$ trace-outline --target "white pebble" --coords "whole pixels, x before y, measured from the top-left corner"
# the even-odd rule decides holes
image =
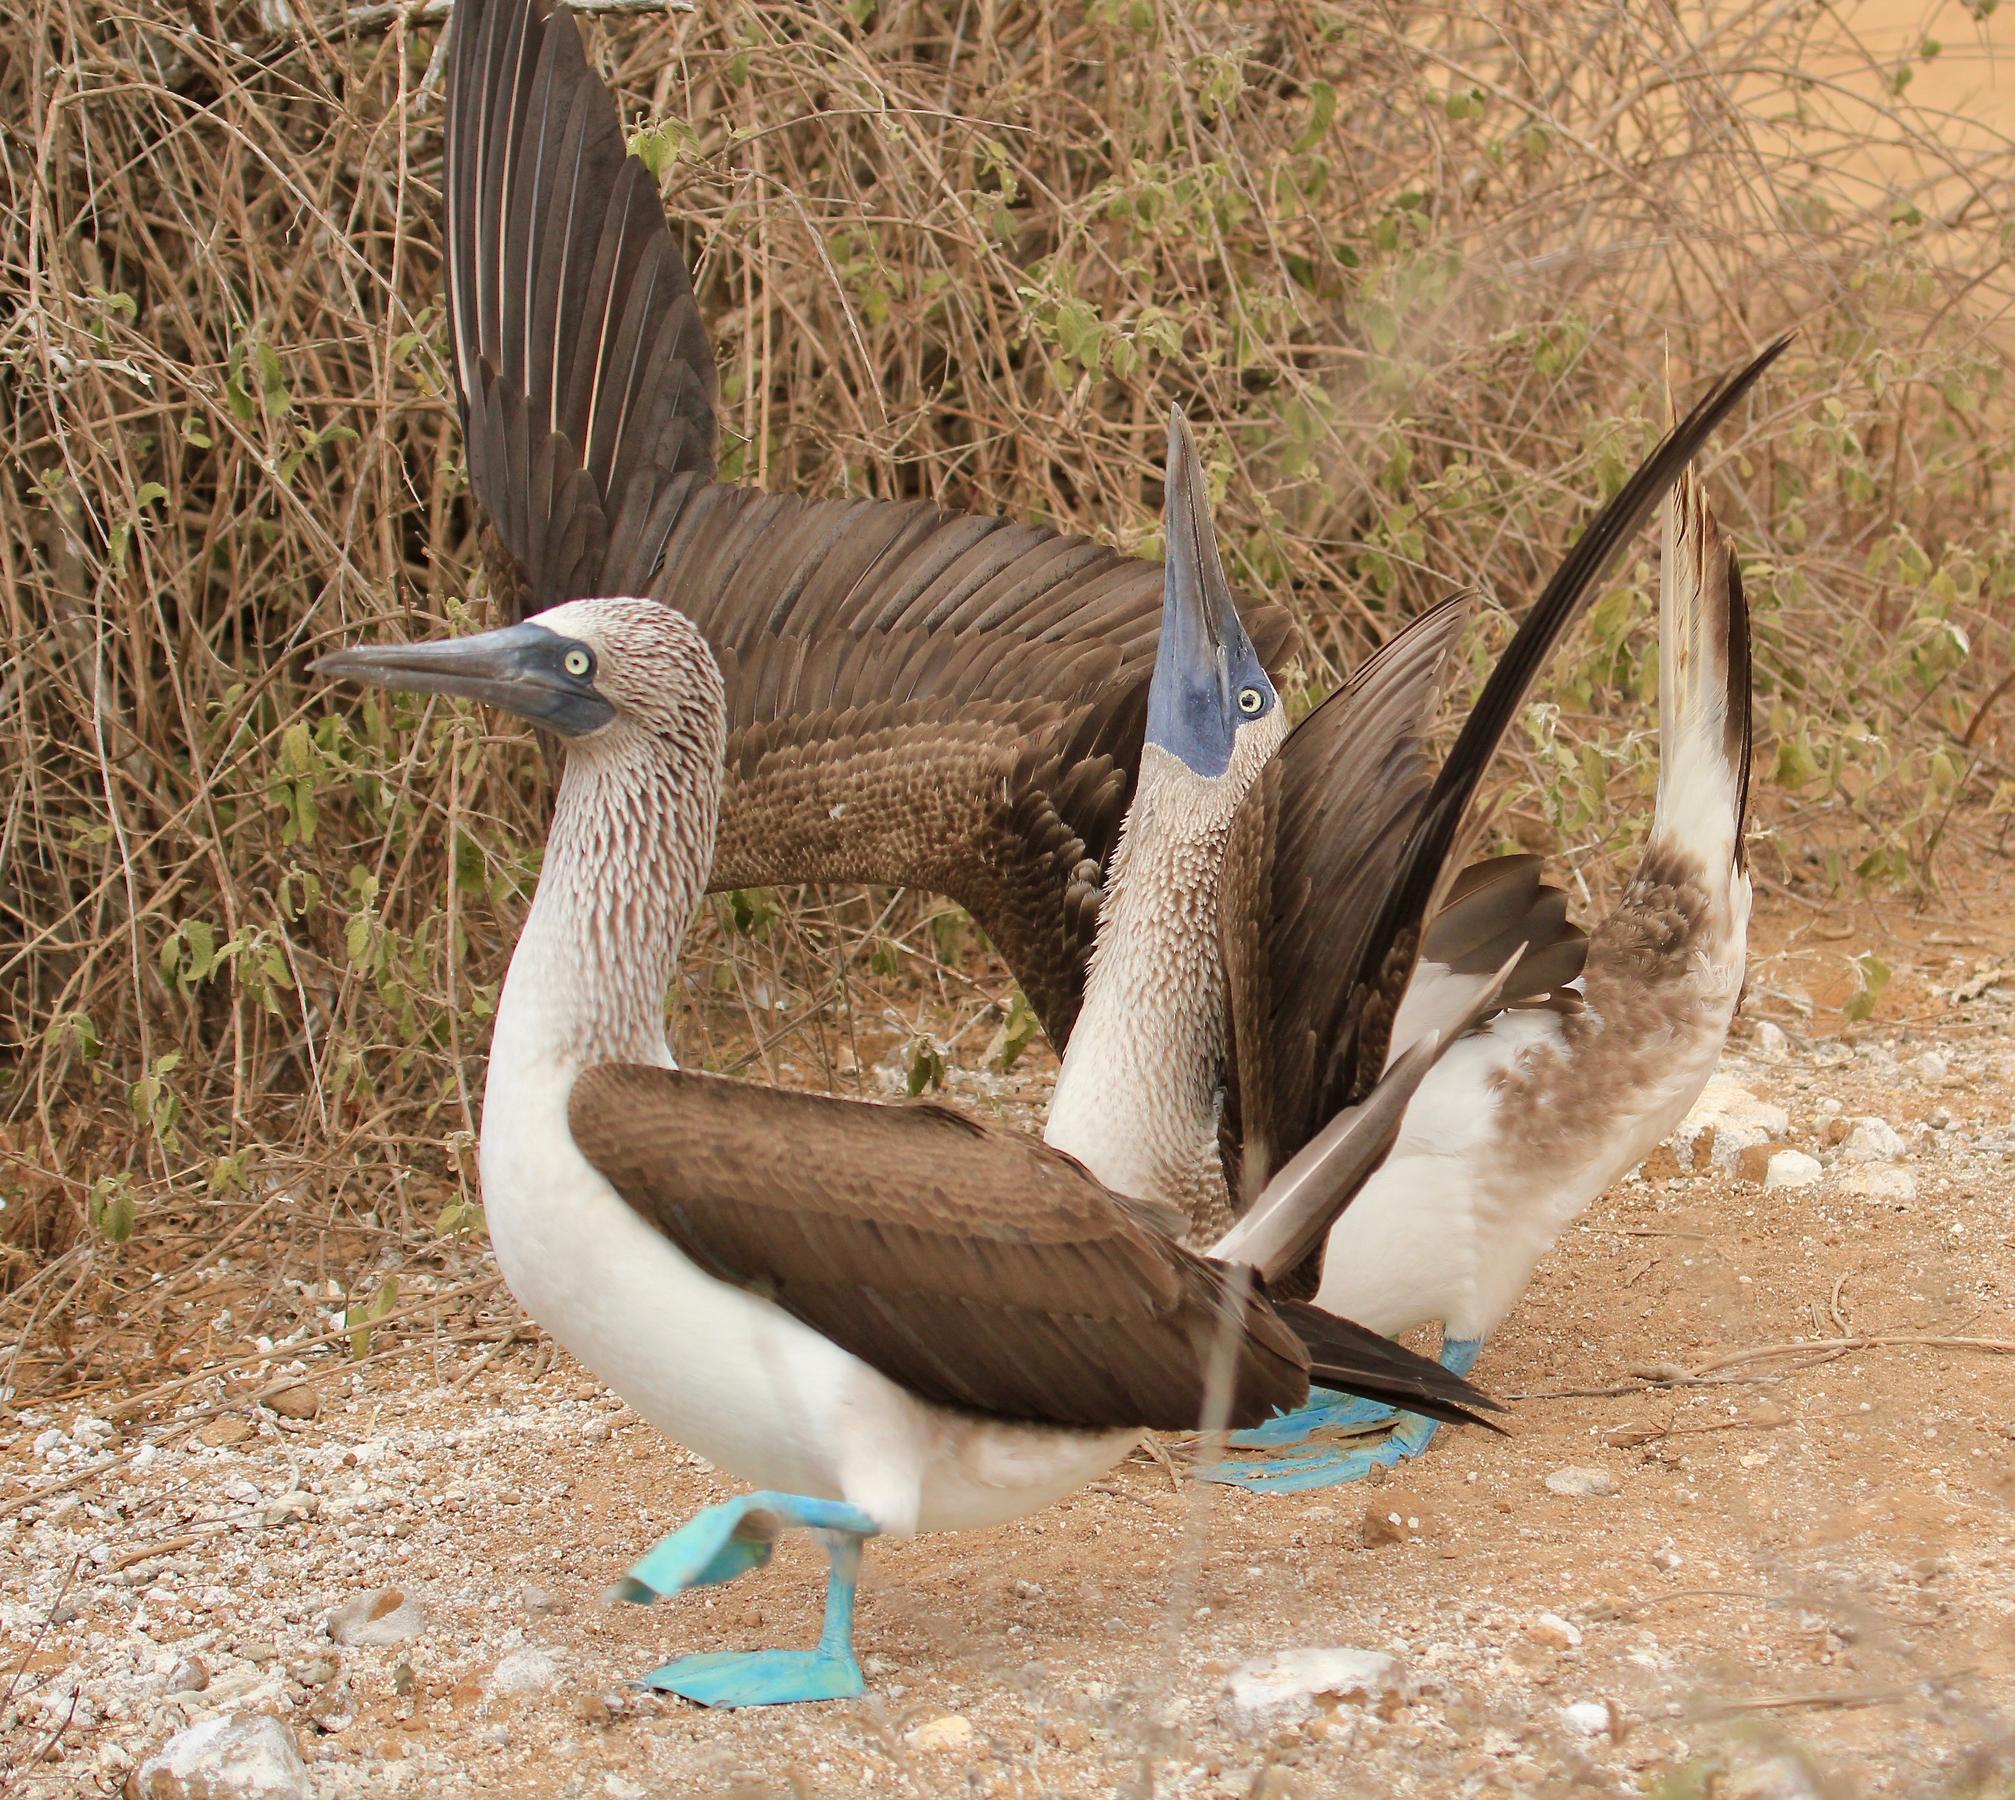
[[[1615,1476],[1603,1469],[1568,1465],[1545,1475],[1544,1484],[1551,1493],[1567,1497],[1610,1497],[1620,1492],[1620,1484]]]
[[[1560,1715],[1563,1726],[1572,1734],[1592,1738],[1609,1733],[1613,1727],[1609,1708],[1605,1703],[1584,1701],[1573,1703],[1563,1708]]]
[[[1793,1149],[1783,1149],[1772,1154],[1766,1163],[1762,1184],[1764,1190],[1795,1188],[1810,1185],[1820,1179],[1824,1171],[1818,1160],[1807,1153]]]

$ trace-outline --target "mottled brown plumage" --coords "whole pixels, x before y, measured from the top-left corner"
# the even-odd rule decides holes
[[[1137,767],[1162,596],[1160,567],[1041,527],[948,514],[926,503],[802,499],[713,482],[713,360],[684,267],[646,169],[626,155],[613,101],[585,62],[576,21],[541,0],[462,0],[450,60],[446,186],[451,327],[472,487],[491,520],[492,590],[508,619],[584,594],[655,596],[692,617],[718,656],[729,688],[729,766],[714,887],[821,878],[931,887],[964,903],[1006,957],[1058,1046],[1067,1040],[1095,927],[1100,877],[1117,837]],[[1243,614],[1261,658],[1279,668],[1295,635],[1282,607],[1252,603]]]
[[[1172,1234],[1178,1215],[1113,1194],[1073,1159],[1014,1130],[980,1123],[940,1104],[897,1106],[785,1091],[701,1074],[607,1064],[581,1074],[569,1100],[570,1131],[592,1164],[629,1204],[708,1274],[760,1293],[923,1399],[985,1416],[1090,1429],[1137,1426],[1190,1430],[1228,1402],[1230,1425],[1253,1424],[1305,1397],[1310,1376],[1456,1420],[1489,1401],[1448,1372],[1379,1336],[1306,1307],[1286,1321],[1246,1272],[1181,1247]]]

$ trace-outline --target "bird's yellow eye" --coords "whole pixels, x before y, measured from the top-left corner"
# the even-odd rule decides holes
[[[563,658],[563,667],[568,674],[577,678],[583,678],[589,675],[593,667],[593,658],[587,650],[578,647],[567,650]]]
[[[1236,700],[1241,711],[1248,716],[1255,716],[1260,713],[1264,705],[1264,695],[1255,687],[1248,686],[1241,689]]]

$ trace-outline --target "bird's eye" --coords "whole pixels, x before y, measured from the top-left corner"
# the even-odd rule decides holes
[[[1250,717],[1258,715],[1264,707],[1264,696],[1256,687],[1248,686],[1241,689],[1236,699],[1241,712]]]
[[[590,652],[583,648],[575,647],[567,650],[563,658],[563,667],[569,675],[578,678],[586,678],[594,669],[594,660]]]

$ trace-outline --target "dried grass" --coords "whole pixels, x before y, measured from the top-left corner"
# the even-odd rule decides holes
[[[2010,792],[1995,685],[2010,663],[2008,135],[1916,104],[1857,34],[1866,10],[1746,3],[1672,15],[1610,5],[1450,7],[858,4],[846,12],[732,0],[687,19],[620,20],[590,33],[686,224],[723,364],[729,467],[768,485],[903,495],[1048,519],[1153,549],[1163,410],[1178,397],[1205,426],[1238,572],[1302,606],[1320,682],[1423,601],[1473,580],[1515,610],[1663,418],[1665,386],[1721,368],[1788,321],[1806,329],[1793,361],[1731,435],[1716,484],[1755,573],[1769,822],[1835,879],[1925,883],[1953,821]],[[302,684],[305,653],[332,640],[435,628],[467,603],[473,525],[444,375],[439,299],[437,30],[280,0],[169,7],[44,0],[0,26],[0,390],[5,629],[0,688],[0,1234],[14,1254],[0,1337],[56,1343],[36,1382],[103,1377],[102,1325],[166,1360],[165,1281],[237,1246],[284,1244],[288,1270],[350,1289],[468,1199],[473,1071],[543,820],[533,758],[489,750],[487,722],[443,708],[352,708]],[[984,1053],[1006,986],[928,906],[844,895],[753,920],[724,906],[693,954],[687,1048],[782,1079],[843,1081],[947,1015],[954,1060]],[[1523,745],[1510,831],[1626,843],[1645,815],[1646,568],[1628,573]]]

